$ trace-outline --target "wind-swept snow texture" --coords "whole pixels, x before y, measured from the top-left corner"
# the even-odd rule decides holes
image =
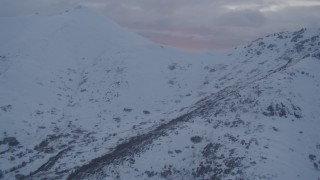
[[[277,33],[258,39],[247,45],[223,52],[192,53],[152,43],[126,30],[101,15],[84,8],[78,8],[53,16],[36,16],[0,18],[0,178],[9,179],[223,179],[320,179],[320,173],[320,34],[320,29],[303,29],[299,31]]]

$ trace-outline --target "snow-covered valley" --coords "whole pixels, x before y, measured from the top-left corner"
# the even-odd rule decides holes
[[[247,45],[230,50],[199,53],[185,51],[153,43],[119,26],[105,17],[85,8],[77,8],[54,16],[36,15],[21,17],[0,18],[0,178],[7,179],[182,179],[320,179],[320,173],[320,37],[320,29],[302,29],[298,31],[277,33],[258,39]]]

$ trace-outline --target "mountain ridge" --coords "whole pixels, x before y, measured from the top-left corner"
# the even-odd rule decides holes
[[[143,178],[158,179],[178,178],[195,179],[306,179],[319,178],[319,123],[317,119],[319,115],[320,99],[318,95],[320,85],[318,72],[320,52],[320,29],[301,29],[301,31],[276,33],[256,40],[249,44],[224,53],[190,53],[156,44],[132,34],[113,23],[105,23],[105,18],[86,9],[79,8],[54,16],[40,17],[35,23],[31,23],[24,34],[8,43],[8,32],[14,37],[19,32],[9,30],[18,27],[7,19],[8,29],[3,29],[0,38],[5,40],[0,51],[0,93],[0,116],[1,122],[0,151],[2,163],[0,167],[0,176],[9,179],[39,179],[43,178],[56,179],[139,179]],[[18,24],[29,24],[17,18]]]

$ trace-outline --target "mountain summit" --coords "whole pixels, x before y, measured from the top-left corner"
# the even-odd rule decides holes
[[[0,178],[9,179],[209,179],[319,179],[320,163],[320,71],[320,29],[302,29],[298,31],[276,33],[256,40],[244,46],[222,52],[192,53],[153,43],[121,27],[105,17],[85,8],[78,8],[53,16],[34,15],[25,17],[0,18],[0,68]]]

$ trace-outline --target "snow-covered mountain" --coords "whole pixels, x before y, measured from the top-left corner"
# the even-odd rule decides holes
[[[245,46],[226,51],[201,53],[193,53],[153,43],[138,36],[119,26],[101,15],[84,8],[76,8],[58,15],[0,18],[0,178],[7,179],[202,179],[315,179],[320,178],[320,71],[320,29],[303,29],[299,31],[277,33],[256,40]]]

